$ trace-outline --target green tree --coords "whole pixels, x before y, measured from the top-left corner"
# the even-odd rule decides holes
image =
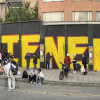
[[[38,7],[33,8],[35,9],[31,8],[30,7],[30,3],[28,2],[27,1],[25,5],[22,5],[18,8],[11,8],[13,7],[9,8],[9,10],[6,14],[5,18],[5,22],[14,22],[27,21],[34,20],[38,20]]]
[[[34,20],[38,20],[38,7],[36,5],[34,8]]]

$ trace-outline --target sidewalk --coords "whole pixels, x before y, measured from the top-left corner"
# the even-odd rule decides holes
[[[68,78],[65,77],[63,80],[59,80],[59,76],[60,70],[56,69],[54,69],[50,70],[42,69],[43,74],[44,72],[45,80],[44,79],[43,84],[46,84],[51,85],[49,84],[58,85],[67,85],[82,86],[100,86],[100,71],[97,72],[89,71],[87,75],[82,75],[82,73],[80,72],[78,72],[74,74],[73,72],[69,72]],[[28,82],[28,79],[23,79],[21,78],[22,76],[23,69],[24,70],[27,68],[23,68],[19,67],[20,72],[21,70],[21,75],[17,75],[16,77],[18,81],[24,82]],[[0,79],[5,79],[6,77],[6,75],[0,75]],[[30,69],[32,69],[31,67]]]

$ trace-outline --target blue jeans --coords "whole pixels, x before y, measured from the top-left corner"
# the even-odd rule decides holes
[[[36,82],[37,84],[42,83],[40,82],[44,80],[44,78],[42,77],[36,77]]]
[[[74,69],[75,72],[76,70],[76,63],[73,63]]]
[[[30,61],[29,60],[25,60],[27,61],[27,70],[29,70],[29,65]]]
[[[36,64],[34,64],[34,68],[37,69]]]

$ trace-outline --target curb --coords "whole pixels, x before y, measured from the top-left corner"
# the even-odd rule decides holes
[[[41,83],[49,85],[62,85],[75,86],[81,86],[94,87],[100,87],[100,83],[94,83],[80,82],[71,82],[57,81],[51,81],[45,80]],[[29,82],[29,80],[27,79],[17,78],[15,79],[19,82]],[[0,78],[0,79],[5,80],[6,78],[7,77],[4,77]]]

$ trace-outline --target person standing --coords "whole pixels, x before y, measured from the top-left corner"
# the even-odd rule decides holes
[[[36,67],[37,61],[37,54],[35,54],[34,57],[33,62],[35,70],[36,69],[38,68]]]
[[[73,73],[76,73],[76,54],[74,54],[73,57],[73,65],[74,69]]]
[[[66,57],[65,55],[65,57],[64,62],[67,67],[68,65],[68,72],[70,69],[71,60],[68,52]]]
[[[30,59],[30,55],[28,51],[25,56],[26,61],[27,65],[26,68],[27,66],[27,70],[29,70]]]
[[[51,57],[49,51],[46,56],[46,69],[49,69],[50,61],[50,59],[52,56]]]
[[[1,66],[2,58],[2,54],[0,50],[0,68]]]
[[[7,65],[6,64],[4,68],[6,75],[7,73],[8,83],[8,91],[10,92],[11,91],[15,91],[15,77],[12,73],[11,68],[11,63],[10,61]],[[13,67],[16,68],[16,66],[12,64]]]
[[[86,67],[87,63],[87,60],[85,56],[83,54],[82,63],[84,67],[85,71],[84,73],[83,71],[83,75],[86,75],[87,73],[86,68],[87,70],[87,65]]]

